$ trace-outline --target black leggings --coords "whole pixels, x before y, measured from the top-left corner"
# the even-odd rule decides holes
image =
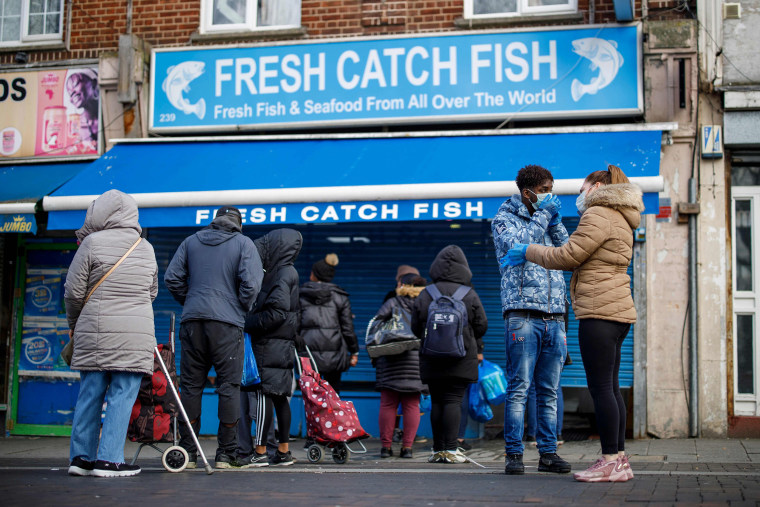
[[[291,422],[291,412],[288,397],[285,395],[278,396],[272,395],[265,395],[260,389],[257,393],[257,408],[256,425],[255,446],[266,446],[266,437],[269,433],[269,429],[273,423],[274,414],[276,412],[278,428],[278,444],[289,443],[289,433]]]
[[[446,450],[455,450],[458,446],[457,438],[460,424],[462,399],[469,383],[463,380],[452,380],[436,381],[428,384],[430,392],[432,405],[431,414],[431,422],[433,433],[433,448],[435,452]]]
[[[616,454],[625,449],[626,415],[626,407],[619,386],[619,374],[622,344],[630,328],[630,324],[598,319],[581,319],[579,323],[579,344],[589,390],[593,400],[600,437],[603,454]]]

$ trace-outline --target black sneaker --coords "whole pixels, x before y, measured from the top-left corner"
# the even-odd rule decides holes
[[[458,440],[457,444],[459,448],[463,449],[464,451],[468,451],[472,450],[472,445],[465,440],[464,439],[462,440]]]
[[[89,476],[93,474],[94,463],[86,460],[81,457],[77,457],[72,460],[68,470],[68,474],[74,476]]]
[[[545,454],[541,454],[539,461],[538,470],[540,472],[565,473],[569,473],[571,470],[571,465],[560,457],[555,453],[547,453]]]
[[[254,450],[254,451],[251,455],[241,459],[238,462],[242,468],[251,468],[264,467],[269,466],[269,457],[267,453],[259,454]]]
[[[215,457],[215,469],[221,469],[238,468],[242,465],[238,461],[235,456],[222,453]]]
[[[393,455],[393,451],[391,447],[382,447],[380,452],[380,456],[381,458],[385,458],[392,457]]]
[[[523,454],[507,454],[506,461],[505,470],[505,474],[510,475],[520,475],[524,474]]]
[[[400,451],[399,456],[401,458],[405,458],[409,459],[413,458],[413,452],[412,448],[402,447]]]
[[[122,477],[133,476],[139,474],[141,470],[139,466],[122,463],[115,463],[99,460],[95,462],[91,476],[92,475],[98,477]]]
[[[290,451],[283,453],[278,450],[274,455],[268,462],[273,466],[285,466],[294,465],[295,461]]]

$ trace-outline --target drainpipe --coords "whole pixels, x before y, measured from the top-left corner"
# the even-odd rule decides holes
[[[698,373],[698,344],[697,321],[698,310],[697,303],[697,214],[690,214],[688,226],[689,233],[688,238],[689,260],[689,330],[689,378],[690,382],[689,391],[689,436],[695,438],[699,436],[699,403],[698,386],[699,382]],[[696,179],[692,177],[689,181],[689,188],[688,192],[689,202],[693,204],[697,203]]]
[[[589,0],[589,24],[594,24],[595,20],[595,0]]]

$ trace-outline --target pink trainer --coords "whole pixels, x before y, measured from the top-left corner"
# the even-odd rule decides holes
[[[578,481],[583,482],[624,482],[628,480],[628,475],[621,459],[607,462],[604,458],[600,458],[590,467],[585,471],[574,474],[574,478]]]
[[[628,456],[629,455],[625,454],[619,458],[623,463],[623,466],[626,472],[627,476],[629,480],[634,478],[634,474],[631,467],[629,461]]]

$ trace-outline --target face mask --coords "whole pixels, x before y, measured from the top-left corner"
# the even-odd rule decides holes
[[[585,201],[587,191],[583,191],[577,198],[576,201],[576,205],[579,216],[583,216],[582,215],[586,210],[587,209]]]
[[[537,197],[537,201],[534,203],[531,202],[532,208],[533,206],[534,211],[537,210],[541,203],[548,199],[552,196],[552,193],[543,193],[537,194],[529,189],[527,190]]]

